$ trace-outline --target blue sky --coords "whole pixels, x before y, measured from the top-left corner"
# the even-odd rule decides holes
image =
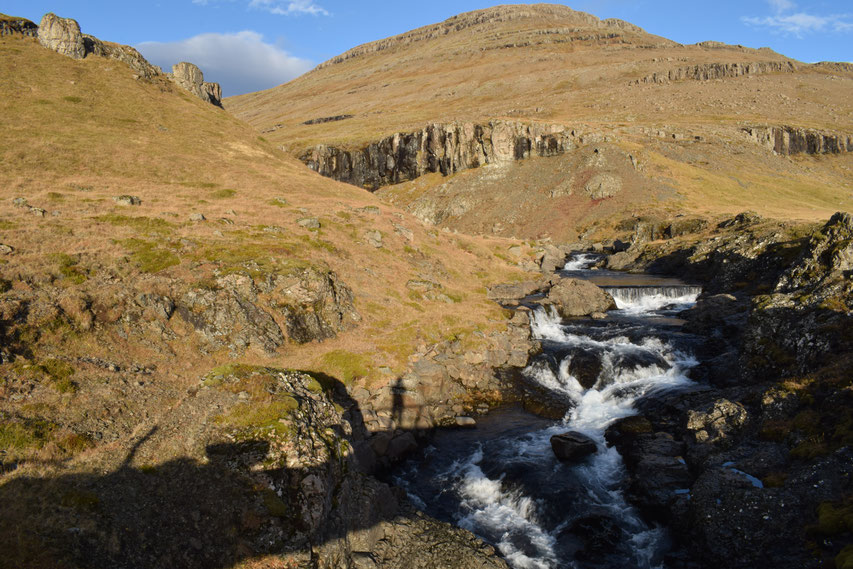
[[[151,62],[166,68],[183,59],[200,65],[207,80],[220,82],[226,96],[272,87],[292,79],[313,66],[352,47],[443,20],[458,13],[493,6],[501,2],[477,0],[433,0],[429,2],[378,0],[152,0],[3,0],[0,11],[38,21],[46,11],[78,20],[84,33],[137,47]],[[853,61],[853,4],[848,0],[715,0],[580,0],[558,2],[603,18],[618,17],[640,26],[650,32],[683,43],[713,40],[753,47],[768,47],[801,61]]]

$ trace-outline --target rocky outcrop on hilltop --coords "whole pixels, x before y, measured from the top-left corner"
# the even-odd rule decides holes
[[[573,149],[584,140],[576,131],[561,125],[526,124],[514,122],[495,121],[483,125],[471,123],[432,124],[419,131],[395,134],[358,150],[351,151],[324,145],[317,146],[300,156],[309,167],[324,176],[372,190],[387,185],[412,180],[426,173],[437,172],[447,175],[488,164],[519,160],[534,156],[546,157],[560,155]]]
[[[654,73],[633,81],[630,85],[666,84],[677,81],[690,80],[702,81],[777,73],[792,73],[797,71],[797,67],[793,62],[787,61],[785,62],[752,62],[716,63],[704,64],[682,67]]]
[[[13,18],[0,14],[0,36],[13,35],[19,34],[23,36],[32,37],[37,37],[38,33],[38,26],[31,21],[23,18]]]
[[[777,154],[784,155],[807,154],[811,155],[822,154],[835,154],[849,152],[853,152],[853,135],[834,132],[827,132],[788,126],[755,126],[742,129],[753,141],[767,148]]]
[[[169,77],[176,83],[199,98],[210,103],[221,107],[221,100],[222,96],[220,84],[216,83],[205,82],[202,71],[194,64],[186,62],[181,62],[173,66],[172,71]]]
[[[79,25],[75,20],[67,18],[61,18],[52,13],[47,13],[42,19],[38,31],[38,39],[42,46],[75,59],[83,59],[86,55],[86,48]]]
[[[150,80],[163,74],[159,67],[152,65],[134,48],[100,40],[92,36],[81,33],[79,24],[73,19],[59,17],[52,13],[48,13],[42,19],[37,33],[40,44],[59,53],[77,59],[82,59],[90,55],[118,60],[128,65],[139,77]],[[204,82],[201,70],[191,63],[182,62],[173,67],[173,73],[166,75],[175,83],[205,101],[221,107],[221,87],[216,83]]]

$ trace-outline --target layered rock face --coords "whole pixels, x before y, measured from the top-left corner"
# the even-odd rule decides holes
[[[631,85],[646,84],[663,84],[685,80],[709,80],[776,73],[792,73],[798,69],[793,62],[786,62],[714,63],[682,67],[660,72],[657,72],[632,82]]]
[[[217,106],[221,106],[221,88],[219,84],[206,82],[204,80],[202,71],[194,64],[186,62],[181,62],[173,66],[170,78],[176,83],[199,98]]]
[[[849,152],[853,152],[853,136],[847,134],[828,132],[824,132],[787,126],[757,126],[743,129],[754,141],[780,155],[810,154],[835,154]]]
[[[37,32],[39,41],[44,47],[76,59],[82,59],[90,55],[115,59],[126,64],[136,72],[138,76],[149,80],[162,74],[161,68],[151,64],[134,48],[100,40],[92,36],[81,33],[79,24],[73,19],[59,17],[52,13],[48,13],[43,17]],[[205,101],[221,107],[221,88],[219,84],[204,82],[201,70],[191,63],[183,62],[173,67],[173,73],[166,75],[178,85]]]
[[[321,144],[300,157],[309,167],[324,176],[373,190],[386,185],[412,180],[426,173],[438,172],[447,175],[488,164],[524,159],[533,156],[555,156],[574,149],[581,138],[576,132],[562,125],[545,125],[496,121],[483,125],[467,123],[431,124],[420,131],[394,134],[359,150],[351,151]]]

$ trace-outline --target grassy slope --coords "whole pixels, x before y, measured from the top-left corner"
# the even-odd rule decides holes
[[[91,57],[78,62],[40,47],[34,39],[0,37],[0,83],[5,96],[0,101],[0,241],[16,249],[0,261],[0,273],[13,287],[6,298],[38,293],[44,287],[57,287],[61,296],[78,291],[97,298],[165,281],[205,284],[217,269],[247,273],[279,270],[305,263],[331,268],[352,288],[362,320],[358,328],[323,343],[284,346],[271,358],[249,352],[240,361],[320,371],[370,387],[387,382],[404,369],[408,356],[420,346],[458,335],[476,341],[473,331],[502,328],[504,320],[500,308],[485,299],[483,286],[522,275],[499,258],[511,244],[505,240],[443,235],[359,189],[322,178],[279,151],[225,111],[203,103],[164,80],[140,83],[122,63]],[[198,384],[199,377],[215,366],[231,360],[226,352],[203,357],[187,342],[173,342],[174,355],[161,353],[111,332],[85,334],[45,331],[39,344],[33,347],[35,360],[55,354],[157,364],[156,381],[183,391]],[[427,299],[405,287],[408,279],[434,279],[453,302],[449,304]],[[70,413],[85,403],[71,395],[46,402],[48,414]],[[14,197],[25,197],[31,205],[48,211],[44,218],[12,205]],[[140,196],[141,207],[115,205],[111,197],[123,194]],[[364,233],[375,228],[382,232],[384,246],[379,250],[367,244]],[[306,215],[318,217],[323,227],[315,233],[295,223]],[[412,230],[412,242],[395,232],[395,224]],[[204,213],[207,223],[188,222],[192,212]],[[366,206],[378,207],[379,215],[358,210]],[[9,401],[0,410],[18,412]],[[78,374],[74,381],[91,380]]]
[[[592,131],[615,132],[624,151],[648,150],[647,161],[655,165],[641,194],[618,207],[622,213],[646,206],[658,186],[675,186],[681,198],[670,203],[675,209],[724,214],[750,208],[768,215],[810,219],[822,218],[840,208],[851,208],[850,169],[853,163],[849,156],[824,160],[774,157],[739,134],[740,124],[783,124],[853,133],[853,76],[805,66],[795,74],[784,73],[707,82],[686,81],[663,85],[629,85],[631,80],[671,69],[706,63],[789,61],[771,50],[755,50],[733,46],[684,46],[633,29],[602,28],[581,14],[565,8],[525,6],[497,8],[460,16],[446,24],[402,34],[378,51],[356,48],[368,52],[334,64],[326,64],[295,80],[274,89],[227,99],[226,107],[262,131],[282,126],[263,135],[295,152],[318,142],[352,147],[399,130],[420,128],[428,122],[505,119],[563,123]],[[648,133],[657,131],[702,136],[711,143],[678,148]],[[354,114],[352,119],[308,126],[300,124],[310,118]],[[554,207],[576,213],[590,208],[567,199]],[[536,229],[557,235],[565,232],[557,225]],[[449,225],[467,230],[473,223],[463,219]],[[446,28],[454,30],[417,41],[412,40]],[[492,21],[470,24],[485,15],[493,15]],[[584,219],[584,213],[567,220],[572,224]],[[506,18],[523,10],[529,17]]]

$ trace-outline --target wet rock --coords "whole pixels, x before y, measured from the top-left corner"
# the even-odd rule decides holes
[[[459,416],[455,420],[456,425],[459,427],[472,428],[476,427],[476,421],[473,417]]]
[[[86,55],[84,40],[78,23],[74,19],[61,18],[52,13],[44,14],[39,26],[38,38],[41,45],[58,53],[77,59],[83,59]]]
[[[604,312],[616,308],[616,304],[611,295],[597,286],[587,281],[576,279],[563,279],[550,289],[542,304],[554,306],[562,317],[566,318],[586,316],[596,312]]]
[[[581,385],[585,389],[590,389],[596,384],[603,369],[601,358],[602,354],[589,351],[584,351],[572,355],[569,364],[568,371]]]
[[[560,461],[576,462],[596,452],[597,450],[597,444],[591,438],[581,433],[575,431],[572,431],[561,434],[552,436],[550,442],[555,455]]]
[[[743,428],[747,420],[747,412],[742,404],[724,399],[719,399],[710,406],[702,410],[690,410],[687,414],[686,430],[690,432],[697,443],[716,443],[729,439]]]
[[[600,558],[610,552],[622,541],[624,532],[613,517],[604,512],[599,513],[594,512],[574,520],[569,529],[571,533],[580,537],[584,543],[583,549],[579,554],[579,558],[590,559]]]

